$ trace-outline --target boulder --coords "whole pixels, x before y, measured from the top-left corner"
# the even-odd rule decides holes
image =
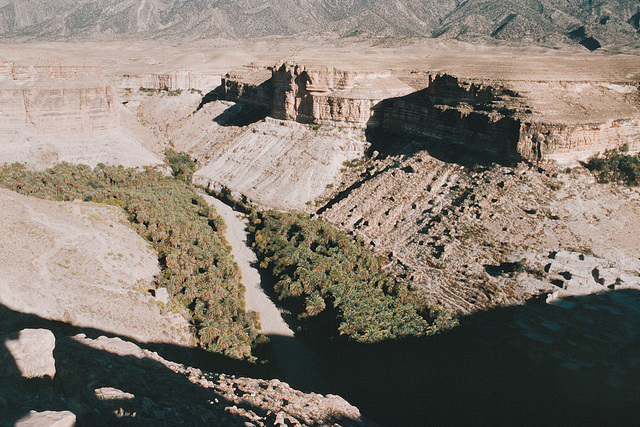
[[[155,297],[157,301],[162,303],[166,305],[169,301],[169,295],[167,289],[163,287],[162,287],[155,289]]]
[[[76,416],[72,413],[68,411],[54,412],[56,411],[49,411],[41,412],[31,411],[30,414],[19,420],[15,425],[17,427],[73,427],[76,423]]]
[[[105,387],[94,390],[96,398],[103,401],[122,400],[131,400],[135,398],[133,394],[125,392],[115,388],[109,387]]]
[[[18,370],[21,376],[25,378],[35,378],[48,376],[52,379],[56,374],[55,360],[53,356],[53,351],[55,347],[55,336],[51,331],[44,329],[25,329],[19,332],[17,339],[12,339],[8,336],[3,339],[5,347],[14,360],[15,366]]]

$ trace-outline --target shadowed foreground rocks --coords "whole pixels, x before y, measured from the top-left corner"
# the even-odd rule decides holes
[[[79,425],[223,425],[227,426],[316,425],[334,425],[351,426],[372,425],[361,417],[359,410],[338,396],[301,392],[276,379],[258,379],[273,376],[263,367],[172,345],[143,344],[124,337],[114,336],[99,330],[73,327],[66,323],[46,320],[36,316],[19,313],[0,305],[1,336],[0,355],[4,365],[10,368],[0,384],[0,426],[32,425],[43,420],[71,424],[75,418]],[[17,335],[24,341],[34,330],[25,328],[38,328],[38,333],[56,340],[52,359],[50,342],[27,343],[32,354],[14,359]],[[39,344],[48,344],[43,349],[52,363],[55,357],[55,370],[44,370],[33,375],[20,374],[17,368],[27,362],[44,358],[38,352]],[[209,373],[204,367],[226,372],[222,374]]]

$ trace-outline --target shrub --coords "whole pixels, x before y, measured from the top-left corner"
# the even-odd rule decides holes
[[[186,182],[191,182],[195,168],[195,162],[188,154],[181,152],[177,152],[171,148],[167,148],[165,151],[165,163],[171,167],[173,176],[178,179],[182,180]]]
[[[631,186],[638,186],[640,183],[640,154],[632,155],[625,154],[629,148],[626,143],[618,149],[606,150],[602,157],[596,156],[591,157],[585,165],[591,172],[595,174],[598,181],[602,183],[610,182],[614,182]]]
[[[322,324],[323,328],[333,328],[333,331],[322,331],[343,335],[360,342],[374,342],[390,339],[431,334],[447,323],[447,315],[412,299],[405,285],[382,272],[380,260],[358,243],[353,241],[347,234],[320,220],[311,220],[295,213],[253,212],[250,217],[254,238],[254,247],[263,267],[274,276],[274,289],[280,300],[296,313],[306,329],[317,328],[312,323]],[[434,320],[430,316],[436,312],[438,321],[430,324]]]

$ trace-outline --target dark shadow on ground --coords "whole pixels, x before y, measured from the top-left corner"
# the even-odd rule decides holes
[[[196,109],[198,111],[203,108],[206,104],[220,100],[224,100],[224,89],[222,84],[204,95],[200,103]]]
[[[495,163],[507,166],[521,160],[517,150],[519,135],[520,122],[512,116],[512,112],[494,103],[502,94],[491,94],[480,89],[476,92],[466,92],[456,85],[458,80],[454,79],[455,85],[446,88],[447,83],[440,83],[442,94],[438,95],[439,90],[428,88],[399,97],[385,99],[376,105],[372,116],[367,123],[366,138],[371,144],[370,153],[376,151],[383,155],[411,155],[417,151],[427,150],[432,156],[449,163],[456,163],[466,167],[489,166]],[[492,112],[502,113],[497,119],[493,117]],[[448,80],[442,76],[441,81]]]
[[[230,414],[225,408],[235,405],[213,389],[189,382],[188,374],[177,373],[151,358],[139,358],[133,355],[120,355],[91,347],[72,338],[78,334],[94,339],[101,337],[121,338],[101,330],[78,327],[62,322],[48,320],[34,315],[21,313],[0,305],[0,347],[4,362],[11,363],[12,358],[4,346],[4,339],[12,337],[25,328],[44,328],[52,331],[56,338],[54,357],[56,361],[56,374],[54,379],[24,379],[14,375],[0,380],[0,396],[6,403],[6,408],[0,411],[0,426],[11,426],[32,411],[72,411],[78,418],[78,425],[104,426],[117,425],[244,425],[248,420]],[[121,337],[125,341],[133,342],[143,349],[154,351],[170,361],[183,363],[211,372],[265,379],[276,378],[274,366],[235,360],[194,349],[165,344],[148,344],[136,342],[126,337]],[[134,395],[135,399],[105,402],[97,399],[93,390],[104,387],[112,387]],[[267,418],[271,416],[262,408],[244,402],[238,405]],[[216,383],[218,374],[206,375],[209,381]]]
[[[341,396],[360,408],[365,417],[387,426],[454,425],[635,425],[640,415],[640,291],[620,290],[600,294],[568,298],[555,305],[534,299],[523,306],[499,308],[462,318],[460,327],[433,337],[366,345],[338,341],[318,343],[315,348],[323,362],[324,374]]]
[[[263,106],[250,104],[237,103],[227,109],[221,114],[213,119],[214,121],[221,126],[232,126],[241,127],[249,125],[265,119],[270,111]]]
[[[265,119],[271,110],[265,106],[260,104],[243,101],[243,96],[238,99],[234,99],[236,103],[214,118],[214,121],[221,126],[232,126],[241,127],[249,125]],[[205,105],[215,101],[226,100],[225,90],[222,85],[204,95],[196,111],[201,110]]]
[[[515,166],[519,160],[496,155],[492,153],[475,149],[450,141],[445,141],[432,138],[409,135],[375,126],[366,128],[366,140],[371,144],[366,154],[371,157],[375,151],[382,156],[412,155],[419,151],[427,151],[431,156],[447,163],[454,163],[474,170],[492,167],[497,164],[503,166]]]

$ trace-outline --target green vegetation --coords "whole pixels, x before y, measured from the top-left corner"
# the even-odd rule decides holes
[[[192,180],[193,174],[195,170],[195,162],[187,153],[177,152],[171,148],[165,150],[165,163],[171,167],[173,176],[177,179],[190,183]]]
[[[145,93],[149,96],[151,96],[160,93],[160,92],[165,91],[168,95],[169,96],[178,96],[182,94],[182,89],[179,88],[174,90],[170,90],[167,88],[161,89],[144,87],[140,86],[139,91]]]
[[[145,93],[149,96],[151,96],[161,91],[159,89],[143,87],[141,86],[139,89],[139,91]]]
[[[203,348],[237,358],[251,357],[251,345],[258,335],[259,326],[256,312],[245,312],[244,293],[238,268],[231,256],[222,233],[224,222],[193,189],[187,182],[165,177],[154,169],[139,170],[99,165],[93,169],[87,166],[63,163],[42,172],[29,171],[21,164],[0,166],[0,185],[27,195],[58,200],[70,200],[79,199],[121,206],[127,213],[134,228],[153,245],[158,254],[162,269],[156,280],[158,287],[166,287],[171,295],[191,311],[198,340]]]
[[[589,159],[586,166],[590,171],[596,175],[598,182],[605,183],[610,182],[614,182],[634,187],[640,185],[640,154],[632,155],[627,155],[629,145],[625,144],[618,149],[606,150],[602,157],[594,156]]]
[[[269,212],[252,212],[250,230],[254,235],[254,246],[263,267],[269,270],[276,281],[274,289],[281,301],[289,306],[302,322],[302,327],[330,335],[338,333],[359,342],[376,342],[384,340],[432,334],[453,323],[444,312],[417,302],[410,295],[405,285],[382,272],[381,261],[347,235],[320,220],[311,220],[297,214]]]

